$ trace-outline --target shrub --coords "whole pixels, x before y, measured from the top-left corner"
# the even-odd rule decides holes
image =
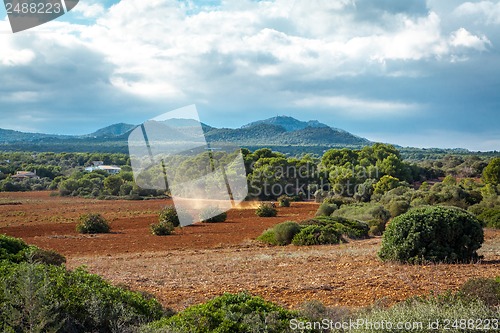
[[[370,220],[369,222],[368,220],[369,231],[369,235],[374,236],[381,236],[385,230],[386,223],[382,221],[378,220]]]
[[[82,269],[67,271],[64,267],[29,263],[16,264],[3,262],[0,266],[0,309],[0,326],[4,332],[99,332],[107,333],[116,332],[131,332],[133,327],[141,323],[147,323],[160,318],[163,312],[161,306],[156,300],[144,298],[140,293],[125,290],[111,285],[98,276],[90,274]]]
[[[177,213],[177,211],[174,206],[167,206],[160,210],[159,215],[159,223],[166,222],[170,222],[174,227],[178,227],[180,224],[179,217]]]
[[[308,301],[300,305],[299,313],[302,317],[306,318],[311,321],[319,322],[325,319],[331,320],[333,322],[341,322],[351,316],[351,312],[348,308],[338,307],[331,308],[325,307],[320,301],[315,300],[311,301]]]
[[[28,255],[28,259],[36,263],[51,265],[60,266],[66,263],[66,258],[62,255],[54,251],[50,250],[44,250],[34,246],[30,246],[31,249]]]
[[[325,226],[330,225],[334,227],[338,230],[341,234],[353,239],[360,239],[368,237],[369,227],[367,223],[360,221],[353,220],[337,216],[323,217],[322,215],[321,217],[317,217],[300,222],[301,225],[312,225]]]
[[[401,200],[394,200],[389,203],[388,207],[390,214],[392,217],[396,217],[407,212],[410,208],[410,204],[408,201],[399,199]]]
[[[322,226],[314,225],[310,225],[301,229],[300,232],[295,235],[292,241],[292,244],[297,245],[320,245],[335,244],[339,244],[342,238],[342,233],[332,225],[326,225]]]
[[[54,251],[41,249],[35,246],[29,246],[21,239],[16,238],[4,235],[0,235],[0,260],[5,260],[14,263],[18,263],[28,261],[39,263],[59,266],[66,262],[66,258],[60,254]]]
[[[496,208],[498,209],[486,209],[477,217],[481,220],[484,221],[484,225],[491,228],[495,228],[500,229],[500,209]]]
[[[237,333],[260,332],[275,333],[290,332],[290,320],[299,317],[296,312],[286,310],[278,306],[266,301],[259,297],[253,297],[246,293],[241,293],[237,294],[225,294],[209,301],[203,304],[192,306],[185,310],[169,318],[166,318],[150,324],[143,328],[142,332],[175,332],[210,333],[214,332],[227,333]],[[301,331],[304,332],[311,332],[311,330]]]
[[[257,239],[258,240],[268,244],[274,245],[278,245],[275,235],[274,229],[272,228],[270,228],[262,233]]]
[[[467,281],[460,289],[460,293],[470,300],[479,299],[487,305],[493,307],[500,306],[500,279],[475,278]]]
[[[334,204],[339,208],[340,208],[344,205],[347,205],[355,203],[355,200],[352,198],[348,197],[344,197],[336,195],[334,196],[329,196],[322,201],[330,204]]]
[[[300,232],[300,225],[295,222],[291,221],[287,221],[277,225],[273,228],[274,232],[274,236],[277,244],[280,245],[287,245],[291,243],[295,235]]]
[[[284,195],[281,196],[277,198],[280,207],[290,207],[291,204],[290,203],[292,199],[288,196]]]
[[[350,219],[365,221],[369,221],[375,219],[380,219],[386,221],[390,218],[390,214],[381,204],[375,203],[358,203],[354,204],[348,205],[343,205],[340,209],[336,210],[332,215],[335,216],[339,216]]]
[[[397,330],[394,325],[392,330],[368,325],[362,325],[350,331],[360,333],[403,332],[470,333],[474,333],[479,331],[475,325],[471,328],[467,324],[467,319],[476,318],[498,318],[498,312],[490,308],[480,301],[470,301],[464,300],[458,295],[449,293],[442,295],[413,298],[395,305],[390,308],[386,308],[376,307],[365,311],[358,314],[354,321],[360,320],[367,323],[405,323],[410,326],[405,330]],[[443,323],[449,323],[449,325],[443,325]],[[432,327],[435,323],[440,324]]]
[[[338,209],[338,206],[336,204],[332,204],[325,202],[323,202],[319,207],[315,215],[316,216],[329,216]]]
[[[5,235],[0,235],[0,260],[5,260],[18,263],[26,260],[26,254],[30,247],[21,239],[20,239]]]
[[[150,225],[150,229],[152,234],[158,236],[165,236],[169,235],[173,232],[175,228],[171,221],[163,221],[162,222],[154,223]]]
[[[220,208],[214,207],[208,207],[201,211],[199,218],[201,220],[199,221],[211,223],[222,222],[226,221],[227,217],[227,213],[222,211],[222,213]]]
[[[76,231],[80,233],[87,234],[108,233],[111,229],[108,222],[99,214],[90,213],[92,214],[84,214],[80,216],[79,222],[76,227]]]
[[[440,262],[467,262],[478,259],[477,251],[485,239],[480,222],[472,215],[467,212],[457,208],[445,207],[423,207],[414,209],[394,219],[388,226],[383,236],[382,247],[378,256],[383,260],[397,261],[405,263]]]
[[[268,203],[262,203],[256,210],[256,215],[260,217],[273,217],[277,216],[277,211],[275,207]]]

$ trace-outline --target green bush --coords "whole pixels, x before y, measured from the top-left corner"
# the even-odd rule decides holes
[[[300,232],[300,227],[298,223],[292,221],[288,221],[277,225],[273,228],[274,232],[274,236],[277,244],[280,245],[287,245],[291,243],[295,235]]]
[[[21,262],[26,260],[26,254],[29,250],[29,246],[21,239],[16,238],[2,234],[0,237],[0,260],[5,260],[17,263]]]
[[[223,211],[221,213],[221,209],[216,207],[208,207],[204,209],[201,212],[199,217],[200,221],[210,223],[222,222],[226,221],[227,217],[227,213]]]
[[[338,216],[350,219],[365,221],[365,222],[376,219],[387,222],[391,218],[390,214],[381,204],[377,203],[355,203],[357,204],[344,205],[339,209],[335,211],[332,215],[334,216]]]
[[[367,238],[369,231],[369,227],[367,223],[360,221],[353,220],[337,216],[323,217],[325,216],[321,216],[311,219],[305,220],[299,223],[302,225],[313,225],[324,226],[331,225],[336,229],[343,235],[352,239],[360,239]]]
[[[283,195],[279,197],[278,198],[277,200],[280,207],[290,207],[292,199],[292,198],[288,197],[290,196]]]
[[[336,195],[332,196],[329,196],[324,199],[323,202],[330,204],[334,204],[339,208],[340,208],[344,205],[349,205],[355,203],[355,200],[352,198],[348,197],[344,197]]]
[[[336,204],[332,204],[325,202],[323,202],[319,207],[315,215],[316,216],[329,216],[333,213],[338,209],[338,206]]]
[[[180,223],[179,218],[177,211],[174,206],[167,206],[160,210],[159,215],[159,223],[165,222],[169,222],[175,227],[179,227]]]
[[[152,234],[158,236],[164,236],[171,235],[175,228],[171,221],[161,221],[163,222],[154,223],[150,225],[150,229]]]
[[[44,250],[34,246],[30,246],[30,251],[27,255],[28,259],[36,263],[59,266],[66,263],[66,258],[62,255],[54,251],[50,250]]]
[[[412,210],[396,218],[389,223],[383,237],[381,249],[378,256],[385,261],[396,261],[406,263],[439,262],[468,262],[478,259],[477,251],[485,239],[480,222],[471,214],[458,208],[446,207],[421,207]]]
[[[52,265],[61,265],[66,262],[66,258],[60,254],[54,251],[41,249],[35,246],[28,245],[21,239],[16,238],[4,235],[0,235],[0,260],[5,260],[14,263],[18,263],[28,261]]]
[[[484,221],[484,225],[491,228],[495,228],[500,229],[500,209],[496,208],[498,209],[487,209],[483,210],[481,214],[477,217],[481,220]]]
[[[332,225],[326,225],[322,226],[314,225],[309,225],[301,229],[300,232],[295,235],[292,241],[292,244],[300,246],[317,245],[338,244],[341,242],[342,236],[341,232]]]
[[[84,214],[80,216],[79,221],[76,227],[76,231],[80,233],[87,234],[107,233],[111,230],[109,223],[99,214],[89,213],[91,214]]]
[[[277,216],[277,209],[270,204],[268,203],[262,203],[256,210],[256,215],[260,217],[273,217]]]
[[[279,245],[276,239],[274,230],[275,229],[271,228],[262,233],[257,239],[258,240],[265,243],[273,245]]]
[[[467,298],[472,300],[475,299],[479,299],[487,305],[493,307],[500,306],[500,279],[475,278],[467,281],[460,289],[460,293],[464,295]]]
[[[406,200],[400,200],[394,200],[389,203],[388,208],[389,212],[392,217],[396,217],[407,212],[410,208],[410,202]]]
[[[15,264],[4,262],[0,264],[0,309],[0,326],[4,332],[101,332],[105,333],[118,332],[131,332],[133,327],[142,323],[158,320],[162,315],[163,311],[160,304],[156,300],[144,298],[140,293],[124,290],[113,286],[98,276],[90,274],[82,269],[67,271],[61,266],[26,263]]]
[[[296,312],[286,310],[278,306],[266,301],[259,297],[253,297],[246,293],[240,293],[238,294],[225,294],[203,304],[193,306],[171,317],[154,322],[143,328],[141,332],[146,333],[158,333],[162,332],[177,333],[211,333],[215,332],[220,333],[243,333],[256,332],[279,333],[291,332],[290,325],[290,320],[299,318]],[[311,332],[309,329],[301,332]]]
[[[374,236],[381,236],[385,230],[386,223],[382,221],[378,220],[370,220],[369,222],[368,220],[369,231],[369,235]]]

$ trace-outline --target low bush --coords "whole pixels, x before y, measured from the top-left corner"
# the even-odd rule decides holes
[[[277,200],[280,207],[290,207],[292,199],[291,197],[284,195],[283,195],[279,197],[278,198]]]
[[[0,235],[0,260],[5,260],[17,263],[22,262],[26,260],[26,255],[30,247],[21,239],[20,239],[5,235]]]
[[[338,206],[336,204],[332,204],[325,202],[323,202],[319,207],[315,215],[316,216],[329,216],[333,213],[338,209]]]
[[[478,259],[477,252],[484,240],[484,236],[481,224],[472,214],[458,208],[446,207],[423,207],[414,209],[392,220],[385,231],[379,256],[383,261],[396,261],[406,263],[439,262],[468,262]]]
[[[15,264],[4,261],[0,265],[0,309],[0,326],[4,332],[101,332],[105,333],[118,332],[132,332],[137,325],[160,319],[163,313],[162,307],[156,300],[145,298],[139,293],[121,289],[113,286],[98,276],[88,273],[82,269],[67,271],[63,266],[58,266],[28,263]]]
[[[141,332],[146,333],[158,333],[162,332],[177,333],[183,333],[187,332],[196,333],[211,333],[215,332],[224,333],[241,333],[256,332],[279,333],[292,332],[290,328],[290,320],[299,318],[298,314],[294,311],[290,311],[266,301],[259,297],[253,297],[246,293],[240,293],[238,294],[225,294],[209,301],[203,304],[192,306],[181,312],[169,318],[166,318],[150,324],[143,328]],[[300,332],[314,332],[311,330],[306,330]]]
[[[346,218],[356,220],[365,221],[365,222],[376,219],[386,222],[390,219],[391,215],[384,207],[384,206],[378,203],[355,203],[357,204],[344,205],[333,213],[332,215]]]
[[[172,222],[170,221],[163,221],[161,222],[155,223],[150,225],[150,229],[152,234],[158,236],[164,236],[171,235],[175,228]]]
[[[30,246],[30,250],[27,255],[28,257],[28,261],[33,261],[31,262],[51,265],[60,266],[66,263],[66,258],[62,255],[54,251],[41,249],[34,246]]]
[[[460,293],[470,300],[478,299],[483,302],[488,306],[493,307],[500,306],[500,279],[475,278],[467,281],[460,289]]]
[[[109,223],[99,214],[89,213],[91,214],[84,214],[80,216],[79,221],[76,227],[76,231],[80,233],[87,234],[107,233],[111,230]]]
[[[495,208],[497,209],[486,209],[482,211],[478,218],[483,221],[485,226],[492,228],[500,229],[500,208]]]
[[[222,222],[226,221],[227,217],[227,213],[216,207],[207,207],[201,211],[199,218],[201,222],[213,223]]]
[[[363,325],[349,331],[359,333],[402,332],[432,332],[443,333],[447,332],[460,333],[474,333],[480,331],[479,327],[487,322],[480,319],[490,318],[490,322],[489,327],[493,327],[491,319],[498,318],[498,312],[492,309],[482,302],[478,300],[472,301],[465,300],[459,295],[448,293],[443,295],[413,298],[401,303],[397,304],[390,308],[374,307],[358,314],[354,321],[358,320],[367,323],[391,323],[394,325],[392,329],[382,329],[373,325]],[[405,330],[398,330],[395,323],[400,323],[407,325]]]
[[[272,245],[279,245],[276,239],[275,235],[274,228],[270,228],[263,232],[257,239],[258,240],[265,243]]]
[[[266,203],[262,203],[256,210],[256,215],[260,217],[273,217],[277,216],[277,210],[272,204]]]
[[[0,260],[5,260],[14,263],[19,263],[28,261],[45,264],[58,266],[63,264],[66,262],[66,258],[60,254],[54,251],[41,249],[35,246],[26,244],[22,239],[20,239],[4,235],[0,235]]]
[[[322,226],[316,225],[309,225],[304,227],[293,237],[292,244],[302,246],[316,245],[339,244],[343,238],[341,232],[332,225],[326,225]]]
[[[368,237],[369,227],[365,222],[351,220],[340,217],[328,217],[322,216],[303,221],[298,224],[294,222],[285,222],[277,225],[271,229],[266,230],[258,239],[259,240],[272,245],[286,245],[290,244],[299,245],[316,245],[337,244],[344,241],[344,236],[354,239],[359,239]]]
[[[158,219],[159,223],[166,222],[170,222],[174,227],[178,227],[180,224],[179,217],[177,211],[174,206],[166,206],[160,210]]]
[[[369,231],[369,235],[374,236],[381,236],[385,230],[386,224],[385,222],[378,220],[370,220],[369,222],[368,220]]]
[[[288,221],[277,225],[273,227],[274,233],[274,238],[278,245],[287,245],[291,243],[297,233],[298,234],[300,231],[300,227],[298,223],[292,221]]]
[[[337,216],[323,217],[325,216],[321,216],[311,219],[305,220],[299,223],[302,225],[314,225],[325,226],[330,225],[334,227],[343,235],[349,238],[354,239],[363,239],[369,237],[369,227],[367,223],[360,221],[353,220]]]

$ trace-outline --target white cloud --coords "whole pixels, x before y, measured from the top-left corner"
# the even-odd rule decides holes
[[[147,112],[142,107],[126,105],[131,100],[153,105],[157,109],[202,102],[227,115],[241,107],[271,108],[338,109],[353,117],[367,116],[399,119],[416,113],[428,100],[437,97],[414,90],[425,86],[440,67],[457,68],[478,59],[482,54],[495,52],[491,33],[469,25],[467,20],[456,17],[475,15],[479,18],[489,13],[487,21],[495,22],[498,4],[488,1],[458,7],[456,15],[426,7],[420,0],[400,2],[362,0],[277,0],[273,1],[225,0],[219,5],[200,8],[193,1],[161,0],[123,0],[104,11],[99,3],[90,0],[75,7],[75,13],[91,19],[85,25],[57,20],[21,34],[0,34],[0,70],[4,79],[8,73],[9,86],[15,85],[19,94],[4,93],[12,87],[0,84],[0,90],[5,96],[31,98],[23,92],[40,91],[51,109],[67,110],[70,105],[79,105],[83,108],[102,110],[107,106],[109,116],[122,117],[123,112]],[[54,97],[56,89],[64,90],[64,104]],[[13,70],[30,64],[31,74]],[[0,31],[9,30],[7,21],[1,21]],[[391,87],[379,87],[379,82],[388,82]],[[400,89],[406,89],[404,98],[399,96]],[[358,88],[356,79],[365,85]],[[406,79],[404,88],[397,86]],[[446,80],[442,87],[450,86]]]
[[[313,96],[296,100],[294,103],[296,107],[305,107],[310,108],[315,107],[340,109],[348,113],[353,116],[378,116],[388,116],[392,117],[397,116],[406,116],[412,114],[420,108],[417,104],[389,101],[364,99],[345,96]]]
[[[105,11],[104,7],[100,4],[98,3],[94,3],[90,4],[86,2],[79,2],[79,4],[72,10],[76,13],[80,13],[83,17],[88,18],[94,18],[98,17],[104,13]]]
[[[478,2],[467,2],[462,4],[455,9],[454,14],[458,16],[464,16],[475,17],[478,22],[485,22],[488,24],[500,24],[500,2],[484,1]]]
[[[460,28],[451,35],[450,44],[455,47],[462,47],[475,49],[479,51],[486,51],[486,46],[492,43],[484,36],[479,37],[471,34],[470,32],[463,28]]]

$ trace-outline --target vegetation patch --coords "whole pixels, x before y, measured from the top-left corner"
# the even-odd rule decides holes
[[[444,262],[452,263],[473,261],[478,259],[477,251],[481,246],[484,240],[484,235],[480,221],[471,214],[458,208],[446,207],[424,207],[415,209],[392,220],[383,236],[382,247],[378,256],[385,261],[396,261],[405,263]]]
[[[171,235],[175,228],[171,221],[163,221],[162,222],[154,223],[150,225],[150,229],[152,234],[158,236],[164,236]]]
[[[84,214],[80,216],[79,221],[76,227],[76,231],[83,234],[90,234],[109,233],[111,229],[109,224],[106,219],[105,219],[99,214],[93,213],[88,214]]]
[[[277,225],[272,228],[265,231],[258,239],[263,242],[274,245],[287,245],[291,244],[298,245],[317,245],[338,244],[345,241],[344,237],[355,239],[368,238],[369,226],[364,222],[346,219],[341,217],[326,217],[323,216],[310,219],[297,223],[292,221],[288,221]]]
[[[298,312],[286,310],[272,303],[266,301],[259,297],[254,297],[247,293],[240,293],[238,294],[225,294],[219,297],[213,299],[203,304],[193,306],[171,317],[154,322],[143,328],[142,333],[158,333],[162,332],[181,333],[189,332],[196,333],[210,333],[214,332],[227,333],[237,333],[260,332],[277,333],[290,332],[290,320],[298,318]],[[303,332],[313,332],[311,329]]]
[[[268,203],[262,203],[256,210],[256,215],[260,217],[273,217],[277,216],[277,210],[272,204]]]

